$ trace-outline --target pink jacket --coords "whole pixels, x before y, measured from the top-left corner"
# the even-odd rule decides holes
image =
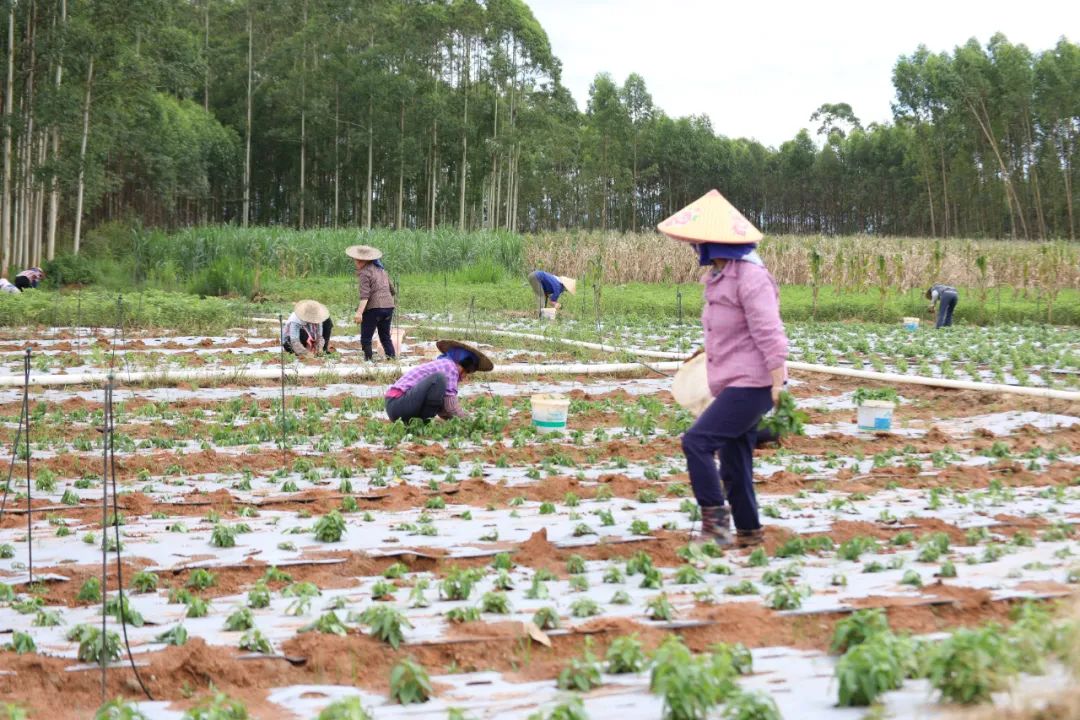
[[[708,380],[711,392],[715,396],[728,387],[767,387],[772,385],[771,371],[784,365],[788,354],[788,342],[779,313],[779,293],[775,280],[765,267],[747,261],[731,261],[719,272],[709,271],[703,279],[705,304],[702,313]]]

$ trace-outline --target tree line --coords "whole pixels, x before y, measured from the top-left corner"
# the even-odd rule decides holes
[[[766,232],[1039,238],[1076,236],[1075,187],[1080,121],[1080,47],[1063,38],[1053,49],[1036,53],[997,34],[985,47],[973,40],[947,54],[919,48],[894,66],[894,121],[864,126],[846,103],[825,103],[794,138],[774,149],[751,139],[726,137],[703,116],[671,118],[653,103],[643,77],[597,75],[582,109],[560,82],[561,67],[542,28],[523,0],[5,0],[3,7],[3,197],[0,206],[0,267],[35,264],[63,249],[80,250],[86,227],[118,219],[165,227],[202,224],[488,229],[539,231],[573,228],[630,231],[648,228],[710,187],[719,187]]]

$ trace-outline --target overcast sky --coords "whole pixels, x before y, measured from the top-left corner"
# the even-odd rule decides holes
[[[814,132],[808,117],[823,103],[848,102],[864,124],[891,120],[891,71],[898,57],[912,53],[921,42],[933,51],[949,51],[974,36],[984,45],[996,31],[1036,51],[1050,49],[1063,34],[1074,42],[1080,40],[1080,3],[1075,0],[981,0],[909,0],[905,2],[757,0],[736,3],[719,0],[526,0],[549,36],[554,52],[563,64],[563,80],[584,111],[592,78],[599,72],[609,72],[620,85],[631,71],[643,76],[655,103],[672,117],[703,113],[710,116],[716,132],[731,137],[752,137],[772,147],[792,138],[803,126]]]

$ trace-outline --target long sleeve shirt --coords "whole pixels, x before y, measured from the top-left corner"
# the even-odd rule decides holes
[[[290,347],[296,356],[304,356],[310,353],[314,354],[322,345],[322,323],[306,323],[300,319],[293,313],[288,317],[283,330],[282,342],[288,341]],[[302,341],[300,333],[302,329],[307,333],[307,345]]]
[[[784,366],[788,353],[788,342],[779,313],[779,290],[771,274],[764,266],[742,261],[730,261],[722,270],[709,272],[703,280],[705,301],[702,313],[708,384],[714,397],[728,387],[764,387],[772,385],[771,371]]]
[[[37,288],[40,282],[44,277],[44,273],[39,270],[30,268],[19,273],[16,277],[23,277],[29,280],[31,287]]]
[[[935,284],[931,289],[931,302],[936,304],[939,300],[942,294],[949,292],[956,294],[957,292],[955,288],[944,284]]]
[[[457,363],[447,358],[440,358],[411,369],[389,387],[385,395],[388,398],[401,397],[424,379],[434,374],[439,373],[443,374],[447,379],[443,408],[439,415],[445,418],[466,416],[458,401],[458,386],[461,370]]]
[[[376,309],[395,308],[395,303],[388,274],[385,269],[377,267],[373,262],[369,262],[361,269],[357,271],[357,275],[360,301],[367,301],[366,309]]]
[[[547,272],[537,270],[536,275],[541,285],[545,295],[553,302],[557,302],[563,291],[564,287],[557,277]]]

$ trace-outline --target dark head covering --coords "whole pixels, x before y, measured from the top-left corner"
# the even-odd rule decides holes
[[[740,244],[699,243],[697,247],[699,255],[699,265],[704,266],[711,265],[715,259],[740,260],[756,249],[756,244],[752,243]]]

